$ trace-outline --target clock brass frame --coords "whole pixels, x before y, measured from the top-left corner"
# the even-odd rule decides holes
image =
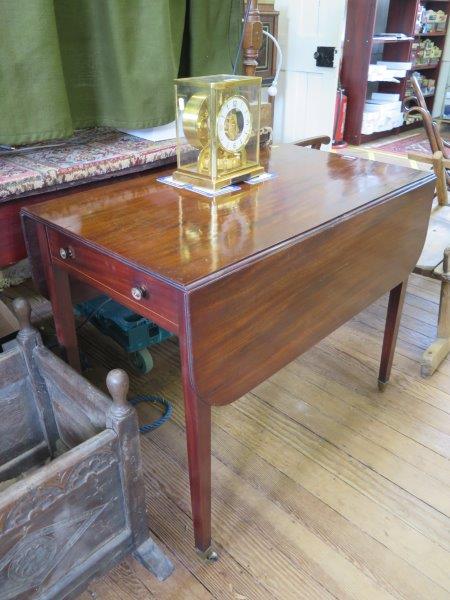
[[[197,148],[203,148],[208,142],[208,96],[204,93],[198,93],[192,95],[186,105],[183,116],[183,129],[186,138],[191,145]]]
[[[217,75],[212,76],[175,79],[175,89],[177,120],[177,171],[173,174],[174,178],[180,181],[214,190],[259,174],[264,171],[259,162],[260,96],[261,78],[232,75]],[[234,149],[225,149],[219,139],[219,127],[224,127],[220,134],[227,136],[230,140],[239,139],[237,113],[242,112],[244,122],[243,127],[250,130],[244,137],[244,141]],[[235,97],[241,107],[245,101],[246,111],[239,111],[239,107],[224,120],[217,118],[224,103]]]

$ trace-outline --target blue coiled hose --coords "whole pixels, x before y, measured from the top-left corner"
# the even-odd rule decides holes
[[[159,396],[149,395],[136,395],[128,401],[134,406],[142,402],[146,402],[163,407],[164,411],[161,417],[150,423],[143,425],[139,428],[140,433],[145,434],[158,428],[171,418],[173,411],[173,407],[171,403],[165,399]]]

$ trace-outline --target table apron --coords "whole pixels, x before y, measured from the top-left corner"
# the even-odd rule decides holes
[[[84,244],[80,241],[64,235],[57,231],[47,228],[47,233],[50,253],[52,264],[65,271],[72,276],[107,294],[117,301],[173,333],[178,335],[179,325],[179,308],[182,295],[180,291],[143,272],[139,268],[131,266]],[[140,288],[144,293],[141,300],[135,300],[131,294],[132,287]],[[70,257],[63,260],[59,255],[60,247],[72,253]]]

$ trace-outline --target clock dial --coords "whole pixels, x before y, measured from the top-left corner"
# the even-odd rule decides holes
[[[241,96],[231,96],[225,100],[221,106],[217,116],[217,134],[220,145],[227,151],[233,153],[237,152],[243,148],[247,143],[250,137],[252,129],[252,119],[248,102]]]

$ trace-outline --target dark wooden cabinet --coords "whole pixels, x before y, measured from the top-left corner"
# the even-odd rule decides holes
[[[438,80],[441,59],[424,64],[414,64],[406,77],[400,79],[400,83],[379,82],[375,84],[368,82],[369,65],[379,60],[398,62],[414,62],[415,54],[415,45],[428,38],[443,51],[448,21],[442,31],[422,33],[416,31],[416,23],[418,12],[421,6],[425,6],[427,10],[440,10],[450,14],[450,0],[348,0],[347,18],[341,74],[341,82],[348,96],[348,103],[345,138],[348,143],[356,145],[419,125],[420,121],[410,125],[404,125],[366,135],[362,133],[363,115],[366,100],[372,91],[399,94],[402,102],[408,94],[408,79],[413,71],[418,71],[430,79]],[[405,33],[406,39],[385,41],[374,37],[381,25],[383,33]],[[428,109],[432,112],[434,100],[434,92],[425,94]]]

